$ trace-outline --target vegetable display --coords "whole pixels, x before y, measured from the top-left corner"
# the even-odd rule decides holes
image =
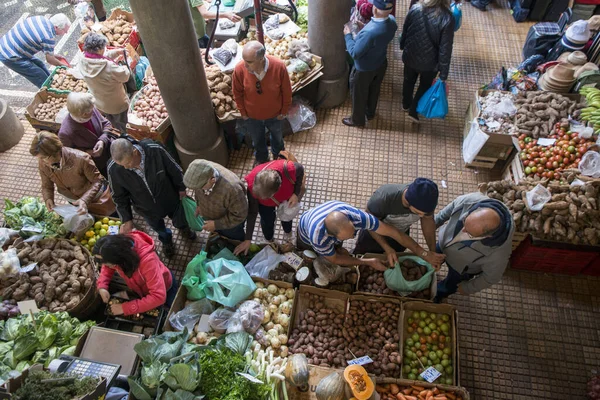
[[[94,290],[95,277],[89,253],[85,253],[81,245],[64,239],[45,239],[40,241],[28,242],[22,242],[15,246],[18,251],[17,255],[23,267],[35,263],[35,267],[28,272],[7,276],[0,280],[0,291],[3,299],[12,299],[19,301],[30,299],[34,299],[41,310],[48,310],[53,312],[70,310],[78,305],[81,300],[89,290]]]
[[[441,389],[436,386],[430,387],[432,388],[416,385],[401,385],[393,383],[389,384],[376,385],[376,390],[381,397],[381,400],[463,400],[463,397],[460,393],[463,389]]]
[[[360,277],[358,285],[358,291],[360,292],[373,293],[387,295],[400,296],[400,294],[387,286],[385,280],[383,272],[375,270],[371,268],[360,268]],[[409,265],[408,260],[405,260],[400,267],[402,271],[404,278],[410,281],[414,281],[420,279],[427,271],[425,266],[416,265],[416,266]],[[431,292],[430,287],[422,290],[411,293],[406,297],[421,299],[431,299]]]
[[[560,182],[555,181],[549,182],[548,179],[528,178],[517,184],[507,181],[497,181],[480,185],[480,191],[490,197],[503,202],[512,213],[516,230],[523,233],[529,233],[538,238],[566,242],[574,244],[597,245],[600,241],[600,219],[598,182],[590,181],[582,185],[570,185],[576,178],[585,181],[592,179],[578,174],[579,170],[566,170],[565,175],[565,180]],[[549,202],[545,203],[540,211],[531,211],[527,206],[526,193],[539,184],[550,192],[551,198]]]
[[[92,393],[100,382],[100,378],[87,376],[85,377],[71,375],[63,373],[51,373],[47,371],[37,370],[39,371],[30,371],[28,376],[22,386],[15,392],[11,398],[15,400],[73,400],[78,399],[87,394]]]
[[[344,400],[345,396],[345,391],[346,383],[343,376],[341,372],[336,371],[323,378],[318,384],[315,390],[315,393],[317,400]]]
[[[9,318],[17,317],[20,313],[20,311],[16,301],[12,299],[7,299],[2,301],[0,305],[0,320],[5,320]]]
[[[63,68],[57,68],[55,73],[52,78],[50,88],[58,90],[80,92],[88,92],[88,87],[84,80],[75,78],[67,69]]]
[[[264,315],[260,328],[256,331],[255,338],[267,351],[273,350],[275,355],[283,357],[287,357],[289,352],[288,345],[288,332],[295,293],[293,288],[285,288],[272,284],[266,285],[261,282],[256,282],[257,288],[253,295],[253,299],[258,302],[263,307]]]
[[[63,225],[63,219],[55,213],[48,211],[45,205],[38,199],[34,197],[25,197],[15,203],[5,198],[5,207],[3,214],[7,227],[18,231],[22,237],[29,237],[35,235],[41,235],[44,237],[62,237],[66,236],[67,232]]]
[[[62,108],[66,106],[66,97],[60,97],[48,96],[46,101],[37,105],[34,112],[34,117],[38,119],[44,121],[54,121],[57,114]]]
[[[589,122],[593,128],[596,134],[600,134],[600,90],[594,87],[587,87],[583,86],[579,91],[580,94],[585,96],[587,104],[587,107],[583,108],[580,115],[581,120]]]
[[[140,120],[142,124],[152,129],[156,129],[169,115],[161,95],[158,85],[154,76],[148,78],[148,84],[141,89],[133,105],[133,112]]]
[[[583,108],[586,104],[580,104],[562,95],[550,92],[543,92],[535,91],[533,92],[520,92],[515,101],[518,108],[515,121],[519,134],[525,134],[535,139],[548,137],[552,132],[556,122],[563,123],[571,116],[575,118],[579,116],[579,109]]]
[[[97,218],[93,226],[89,230],[85,232],[84,237],[79,243],[91,251],[92,250],[97,240],[104,236],[108,234],[109,228],[111,226],[120,226],[122,221],[113,219],[106,217],[101,218]]]
[[[215,112],[219,118],[223,118],[228,112],[238,112],[237,107],[233,98],[232,87],[232,78],[231,73],[223,73],[216,64],[212,65],[205,65],[205,71],[212,101]]]
[[[296,22],[297,25],[301,28],[301,32],[306,32],[308,29],[308,0],[298,0],[296,3],[296,7],[298,11],[298,18]]]
[[[479,96],[479,102],[481,109],[481,113],[479,119],[479,126],[482,131],[488,133],[497,133],[513,135],[517,133],[517,129],[514,123],[514,117],[517,110],[514,104],[514,94],[498,91],[492,91],[483,96]]]
[[[134,28],[134,24],[128,22],[125,15],[119,15],[116,19],[108,20],[99,23],[101,26],[98,33],[100,33],[108,39],[110,46],[117,47],[122,47],[125,43]],[[82,36],[80,37],[79,42],[83,42],[85,35],[90,32],[90,28],[84,27],[81,31]]]

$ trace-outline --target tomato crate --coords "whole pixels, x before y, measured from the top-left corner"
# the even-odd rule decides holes
[[[534,271],[548,273],[553,273],[571,275],[579,275],[593,261],[598,257],[597,251],[593,251],[566,249],[556,248],[560,246],[545,246],[537,244],[531,237],[527,237],[513,253],[510,260],[512,268],[517,269]]]

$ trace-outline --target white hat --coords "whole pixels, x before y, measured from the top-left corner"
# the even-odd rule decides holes
[[[588,22],[583,20],[578,20],[571,25],[567,30],[565,35],[569,41],[575,43],[579,44],[583,44],[587,43],[590,37],[590,33],[589,26]]]

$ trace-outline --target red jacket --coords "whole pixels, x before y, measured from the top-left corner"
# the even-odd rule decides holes
[[[256,175],[263,170],[274,170],[278,172],[281,177],[281,185],[278,191],[270,199],[257,199],[260,204],[271,207],[276,207],[281,203],[287,200],[289,200],[294,193],[295,188],[296,170],[294,163],[286,160],[277,160],[256,166],[245,178],[248,186],[248,193],[254,196],[252,191]],[[288,174],[286,175],[283,167],[287,167]]]
[[[133,231],[129,235],[134,241],[134,248],[140,258],[140,263],[138,268],[134,273],[131,278],[127,277],[120,267],[110,268],[103,265],[101,269],[100,276],[97,283],[97,288],[108,290],[109,284],[115,271],[123,278],[129,289],[133,290],[141,298],[122,303],[124,315],[130,315],[138,313],[142,313],[163,305],[167,298],[166,294],[172,283],[172,278],[170,270],[163,264],[154,250],[154,242],[152,238],[144,232],[138,231]]]

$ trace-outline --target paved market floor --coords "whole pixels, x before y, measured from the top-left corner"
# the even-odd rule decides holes
[[[509,13],[507,0],[492,4],[489,12],[483,13],[465,3],[463,25],[456,35],[450,77],[450,113],[446,121],[426,121],[415,127],[401,110],[402,66],[396,43],[391,47],[390,64],[384,84],[378,116],[366,129],[347,128],[340,120],[350,112],[350,102],[335,110],[318,110],[318,124],[314,129],[286,138],[286,145],[305,165],[308,176],[308,191],[304,201],[304,210],[330,199],[338,199],[363,207],[378,185],[390,182],[409,182],[418,176],[433,178],[440,187],[440,206],[445,205],[459,195],[477,190],[477,183],[488,180],[488,173],[464,168],[461,156],[462,134],[465,110],[476,89],[488,81],[502,65],[510,66],[520,62],[521,47],[529,25],[515,23]],[[580,399],[585,396],[585,385],[592,369],[600,369],[600,279],[547,275],[509,270],[500,284],[479,294],[468,297],[455,296],[449,301],[459,309],[459,329],[461,382],[476,400],[499,399]],[[33,131],[28,125],[27,134],[18,146],[0,156],[0,197],[15,200],[24,195],[41,194],[36,162],[27,152]],[[199,251],[205,236],[191,244],[175,235],[179,255],[165,262],[181,276],[187,262]],[[253,157],[249,149],[232,153],[229,167],[241,176],[250,170]],[[403,20],[409,1],[401,0],[398,8],[399,22]],[[146,229],[138,219],[139,228]],[[276,237],[283,237],[279,229]]]

